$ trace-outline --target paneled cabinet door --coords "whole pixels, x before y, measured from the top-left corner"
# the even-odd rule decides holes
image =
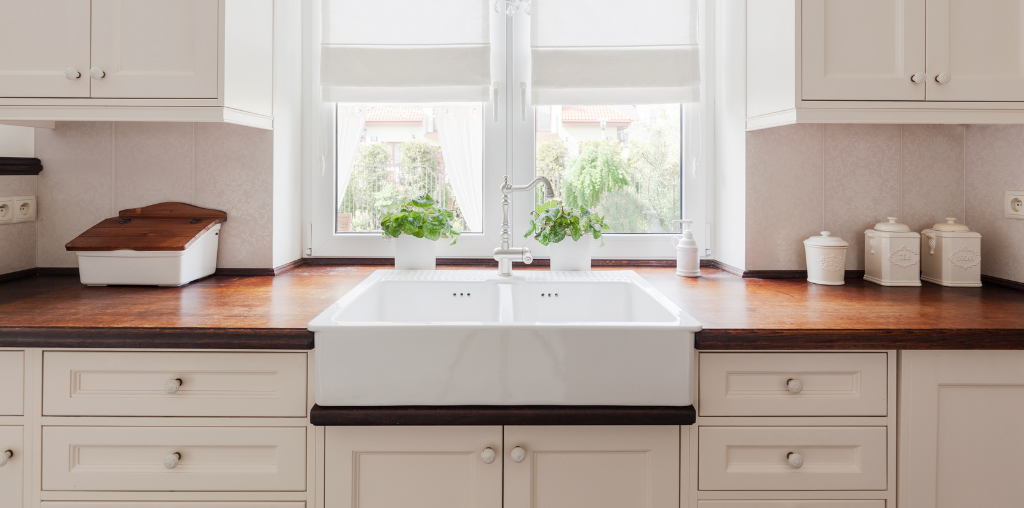
[[[920,101],[925,99],[925,0],[804,0],[802,4],[802,100]],[[919,83],[910,79],[919,73]]]
[[[906,351],[901,354],[900,429],[898,505],[901,508],[977,507],[994,508],[1019,508],[1024,498],[1024,436],[1020,425],[1024,418],[1024,351]]]
[[[927,64],[929,76],[927,98],[931,101],[1024,101],[1024,0],[927,0]]]
[[[0,0],[0,97],[40,97],[44,98],[89,97],[90,89],[88,74],[90,59],[90,0]]]
[[[23,428],[19,426],[0,426],[0,462],[4,462],[3,457],[9,450],[12,454],[0,468],[0,508],[22,508],[22,498],[24,463]]]
[[[505,466],[504,508],[558,507],[563,508],[678,508],[680,501],[680,426],[507,426],[505,430],[504,462]]]
[[[472,427],[327,427],[325,438],[325,508],[384,508],[405,507],[428,508],[501,508],[502,476],[502,430],[500,426]]]
[[[219,0],[183,0],[171,2],[163,0],[92,0],[92,49],[91,64],[92,98],[214,98],[218,97]]]

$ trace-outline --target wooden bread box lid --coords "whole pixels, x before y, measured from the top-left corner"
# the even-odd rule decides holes
[[[139,208],[121,210],[117,217],[105,219],[65,245],[67,251],[108,251],[123,250],[146,251],[184,251],[214,226],[227,221],[227,214],[222,211],[197,207],[186,203],[166,202]]]

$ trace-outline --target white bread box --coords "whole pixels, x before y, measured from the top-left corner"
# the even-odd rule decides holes
[[[104,220],[67,244],[65,248],[78,254],[81,283],[91,286],[120,285],[151,285],[176,287],[215,273],[221,223],[226,222],[226,214],[221,211],[202,208],[182,203],[161,203],[146,207],[119,211],[119,216]]]
[[[865,231],[865,280],[885,286],[921,286],[920,273],[921,264],[920,250],[921,242],[919,233],[911,231],[907,225],[897,223],[897,217],[887,217],[887,222],[878,223],[871,229]]]
[[[960,287],[981,287],[981,234],[970,231],[966,225],[956,224],[956,218],[946,217],[946,223],[939,223],[921,232],[921,251],[922,263],[921,280],[945,286]]]
[[[820,236],[811,237],[804,241],[808,273],[808,281],[816,284],[833,285],[845,285],[845,268],[848,243],[840,238],[831,236],[831,232],[823,231]]]

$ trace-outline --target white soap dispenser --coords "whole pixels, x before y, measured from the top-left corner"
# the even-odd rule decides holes
[[[691,220],[674,220],[671,222],[683,224],[683,228],[682,237],[673,237],[672,242],[677,254],[677,265],[676,274],[680,276],[691,277],[700,277],[700,271],[699,269],[700,263],[697,244],[690,229]]]

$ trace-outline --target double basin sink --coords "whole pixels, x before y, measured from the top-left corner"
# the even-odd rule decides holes
[[[425,271],[379,270],[310,322],[309,329],[315,333],[316,361],[316,399],[319,406],[457,405],[585,405],[686,406],[692,404],[694,336],[700,325],[632,271],[565,272],[521,271],[505,278],[492,271],[459,270]]]

